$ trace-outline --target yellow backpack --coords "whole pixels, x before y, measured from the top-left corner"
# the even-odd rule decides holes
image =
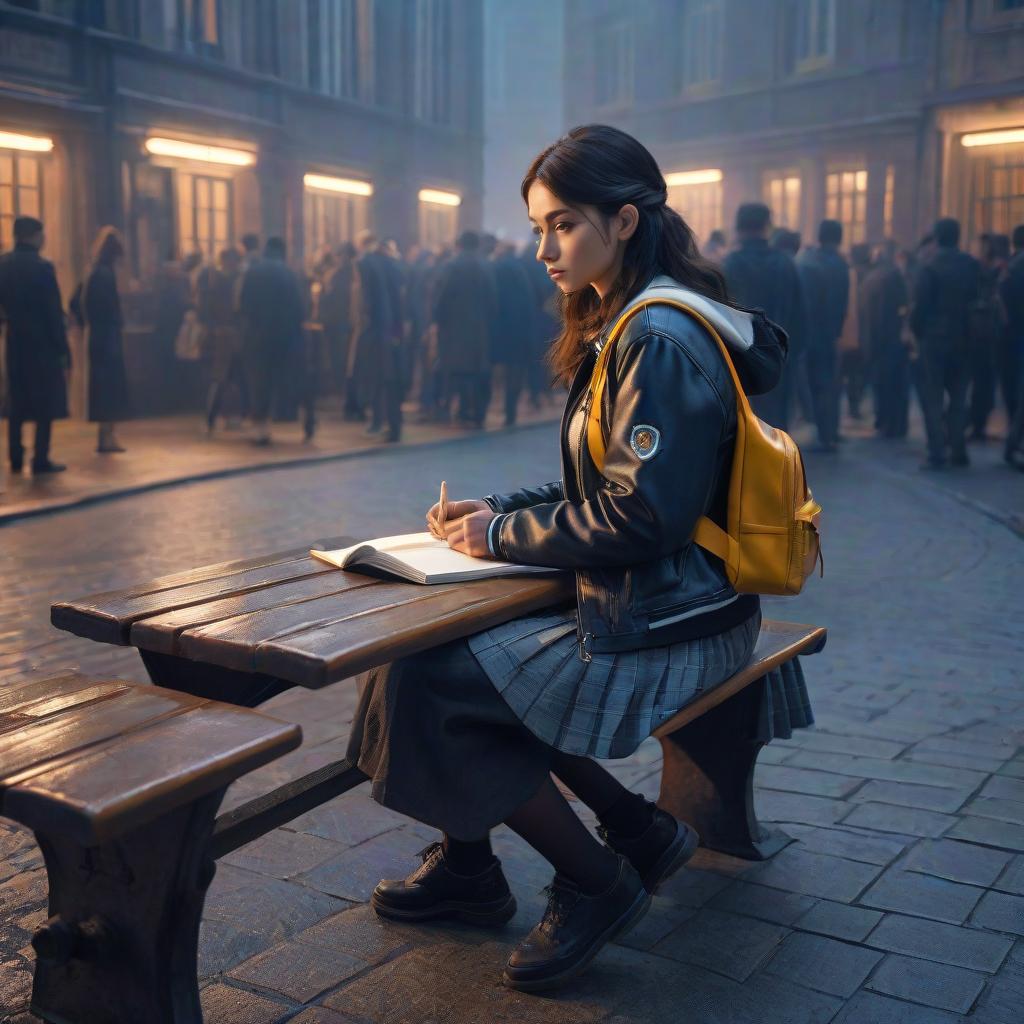
[[[597,360],[591,379],[591,400],[587,428],[588,449],[597,469],[602,472],[606,450],[601,430],[600,410],[610,351],[633,314],[656,302],[672,304],[699,322],[717,342],[733,380],[737,399],[737,433],[728,495],[727,530],[723,530],[706,516],[699,519],[692,540],[724,561],[728,580],[737,592],[782,595],[798,595],[820,558],[823,571],[819,532],[821,509],[807,485],[800,450],[789,435],[754,416],[722,337],[706,317],[685,303],[668,297],[645,300],[627,309],[615,325]]]

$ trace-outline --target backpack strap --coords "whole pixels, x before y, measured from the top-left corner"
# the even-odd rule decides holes
[[[681,301],[667,297],[655,297],[646,300],[629,309],[619,318],[599,356],[592,373],[590,388],[591,396],[587,425],[587,441],[589,453],[599,472],[603,472],[606,448],[601,429],[601,400],[607,377],[607,369],[613,344],[621,336],[632,317],[646,307],[658,303],[674,306],[700,323],[716,342],[721,352],[734,384],[739,415],[753,415],[727,347],[716,328],[700,313]],[[718,557],[732,569],[739,564],[739,542],[705,515],[698,520],[692,540]]]

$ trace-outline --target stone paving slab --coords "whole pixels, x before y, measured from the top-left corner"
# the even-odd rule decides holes
[[[824,623],[831,632],[826,651],[805,663],[818,724],[766,749],[754,788],[759,813],[796,840],[771,861],[758,865],[704,850],[656,896],[651,913],[564,992],[541,998],[511,993],[498,984],[504,958],[542,913],[550,866],[505,828],[493,838],[520,905],[510,926],[492,933],[451,923],[412,928],[378,920],[366,903],[377,878],[408,873],[434,832],[375,805],[361,787],[224,858],[211,891],[201,932],[201,972],[207,1022],[343,1024],[406,1020],[489,1024],[493,1021],[734,1024],[1020,1024],[1024,990],[1024,827],[1017,816],[1024,785],[1024,636],[1006,620],[1024,577],[1024,549],[1017,535],[961,495],[976,469],[987,501],[994,501],[992,451],[977,451],[971,472],[934,484],[901,469],[914,452],[854,438],[835,459],[809,456],[808,475],[827,512],[826,575],[795,600],[765,600],[766,615]],[[71,668],[144,679],[136,654],[56,633],[45,625],[53,595],[113,589],[178,568],[294,545],[321,532],[401,532],[435,498],[437,480],[446,475],[454,498],[557,477],[554,449],[543,455],[540,429],[470,439],[461,447],[413,450],[206,483],[7,526],[11,585],[0,595],[0,681]],[[28,1024],[32,933],[46,915],[45,871],[30,835],[0,820],[0,1020]],[[342,753],[357,694],[349,681],[313,694],[294,690],[271,701],[267,710],[304,725],[304,748],[231,787],[229,806]],[[652,741],[611,768],[638,792],[658,793],[661,749]],[[110,536],[110,508],[119,509],[134,528]]]

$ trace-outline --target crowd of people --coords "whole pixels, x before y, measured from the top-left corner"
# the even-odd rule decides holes
[[[911,394],[916,391],[925,426],[928,452],[921,468],[932,470],[969,465],[967,443],[990,440],[989,425],[1000,393],[1009,423],[1003,457],[1013,467],[1024,470],[1024,224],[1015,228],[1012,235],[984,234],[979,240],[977,257],[960,249],[960,225],[954,218],[940,218],[913,251],[901,249],[891,240],[874,246],[857,242],[844,257],[842,224],[829,218],[820,223],[816,246],[804,248],[798,232],[772,227],[769,209],[762,203],[746,203],[738,208],[732,247],[720,230],[709,238],[703,253],[720,265],[733,300],[744,307],[759,308],[789,333],[790,355],[780,385],[769,394],[751,399],[759,417],[785,430],[795,412],[816,426],[818,452],[835,453],[843,439],[839,426],[843,397],[853,420],[862,420],[865,393],[871,392],[875,431],[884,438],[906,438]]]
[[[390,443],[401,440],[404,401],[414,393],[423,420],[481,429],[494,393],[499,390],[506,425],[514,425],[523,393],[535,408],[551,400],[542,355],[558,329],[555,289],[529,244],[521,250],[490,235],[467,231],[449,248],[411,247],[404,257],[393,240],[382,242],[365,230],[352,241],[322,249],[304,274],[290,267],[284,239],[248,234],[208,262],[196,251],[166,269],[158,283],[153,338],[206,377],[206,430],[212,435],[222,420],[233,426],[248,419],[254,445],[271,444],[270,422],[300,416],[305,440],[315,435],[317,399],[334,393],[346,420],[366,422],[365,433]],[[20,473],[24,463],[23,423],[35,422],[33,474],[56,473],[67,467],[50,459],[52,421],[68,416],[67,382],[71,359],[65,312],[53,267],[40,253],[45,244],[44,225],[24,216],[14,223],[15,249],[0,258],[0,307],[7,325],[6,404],[11,469]],[[133,415],[122,341],[122,313],[115,266],[125,250],[118,230],[105,226],[96,240],[88,269],[69,304],[70,320],[86,332],[89,361],[88,417],[98,424],[97,452],[123,453],[114,425]]]
[[[404,400],[415,397],[421,419],[479,430],[497,392],[506,425],[514,425],[524,392],[535,407],[551,399],[543,355],[560,328],[556,289],[529,243],[520,249],[491,235],[465,230],[452,248],[411,247],[403,256],[396,243],[363,230],[354,241],[323,248],[303,274],[290,267],[283,239],[248,234],[207,263],[199,252],[186,254],[160,288],[155,334],[172,340],[175,358],[195,364],[206,379],[206,426],[211,435],[221,422],[251,421],[253,444],[271,444],[271,420],[301,416],[304,439],[314,436],[317,398],[334,393],[345,420],[365,423],[365,433],[390,443],[401,440]],[[716,230],[702,251],[721,268],[733,301],[763,311],[789,333],[790,355],[778,388],[751,401],[759,417],[786,430],[795,413],[816,426],[818,451],[834,454],[841,442],[840,411],[844,396],[851,418],[862,419],[865,394],[871,393],[875,431],[884,438],[906,438],[911,394],[917,392],[927,436],[926,469],[969,465],[967,442],[988,440],[990,420],[1001,395],[1009,423],[1004,452],[1007,463],[1024,470],[1024,230],[981,236],[976,257],[960,250],[958,221],[943,217],[912,252],[887,241],[874,246],[858,243],[842,254],[843,228],[835,219],[821,221],[816,246],[804,247],[799,233],[772,225],[767,205],[749,202],[738,207],[732,244]],[[11,470],[21,472],[25,456],[23,424],[35,422],[33,474],[55,473],[66,467],[50,459],[51,421],[67,416],[68,324],[52,264],[43,259],[44,225],[23,216],[14,222],[15,249],[0,258],[0,303],[7,326],[6,406]],[[69,303],[69,315],[86,333],[89,359],[88,416],[98,424],[97,452],[123,452],[114,426],[133,414],[122,344],[122,317],[116,269],[125,247],[117,229],[105,226],[95,241],[87,271]]]

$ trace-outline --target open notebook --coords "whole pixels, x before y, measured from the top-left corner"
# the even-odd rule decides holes
[[[429,531],[375,539],[346,548],[328,551],[310,550],[312,557],[336,567],[352,571],[371,570],[370,575],[384,574],[419,584],[447,583],[483,578],[554,572],[560,571],[548,567],[518,564],[473,557],[450,548],[445,541],[437,540]]]

